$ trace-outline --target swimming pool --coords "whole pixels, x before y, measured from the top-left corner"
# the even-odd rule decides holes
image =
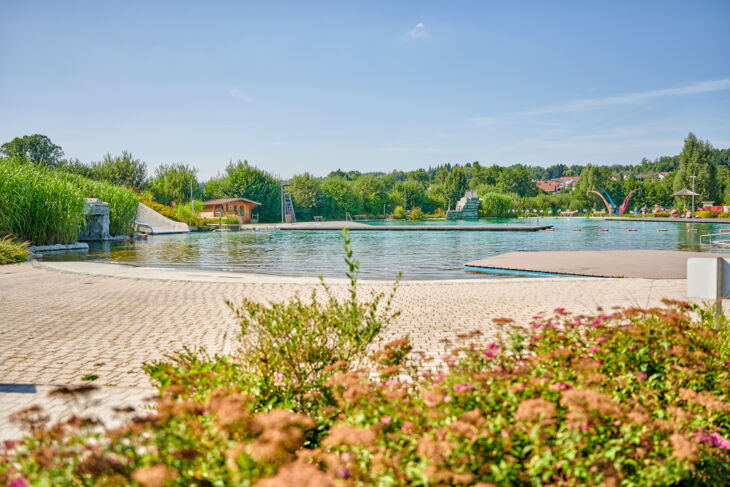
[[[700,251],[699,238],[701,234],[718,232],[729,225],[690,222],[682,223],[630,222],[583,218],[539,218],[540,225],[554,225],[554,232],[409,231],[402,232],[372,231],[350,233],[357,258],[361,261],[361,278],[389,279],[402,271],[404,279],[453,279],[496,278],[489,275],[464,271],[463,263],[507,252],[518,251],[655,249]],[[345,271],[341,238],[337,231],[276,231],[272,232],[245,232],[199,233],[151,236],[147,241],[92,244],[88,253],[46,254],[45,260],[89,260],[155,267],[196,269],[286,275],[342,277]],[[516,220],[482,220],[478,223],[537,224],[535,218]],[[430,224],[474,224],[478,222],[423,222]],[[393,225],[399,222],[378,222]]]

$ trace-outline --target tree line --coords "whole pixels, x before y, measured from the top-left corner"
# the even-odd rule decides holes
[[[629,208],[681,205],[685,200],[671,197],[676,190],[693,187],[699,195],[695,201],[730,202],[730,149],[716,149],[708,142],[690,133],[685,140],[682,152],[678,155],[660,157],[654,160],[643,159],[636,164],[602,166],[557,164],[547,167],[516,164],[511,166],[483,165],[478,162],[459,164],[448,163],[410,171],[368,172],[336,170],[322,178],[306,172],[285,181],[286,190],[292,195],[298,218],[305,221],[319,215],[329,219],[342,219],[347,215],[400,215],[414,209],[427,214],[440,214],[454,206],[468,188],[477,190],[482,200],[482,209],[487,216],[505,216],[527,209],[557,210],[602,208],[603,203],[592,191],[607,192],[618,205],[632,190],[636,191]],[[0,151],[7,159],[29,161],[98,180],[132,188],[149,198],[166,205],[189,202],[191,198],[200,200],[234,197],[243,197],[262,203],[259,212],[261,222],[280,221],[280,180],[270,173],[243,160],[231,161],[219,175],[206,181],[199,181],[197,167],[183,163],[161,164],[149,173],[147,164],[126,151],[117,155],[107,154],[99,161],[84,163],[76,159],[66,159],[62,149],[42,134],[16,138],[0,146]],[[547,194],[535,185],[535,181],[580,175],[577,185],[553,194]],[[662,178],[656,176],[661,173],[669,173]]]

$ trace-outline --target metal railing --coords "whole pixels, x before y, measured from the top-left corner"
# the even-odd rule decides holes
[[[730,246],[730,233],[726,232],[719,233],[712,233],[708,234],[700,235],[700,244],[703,245],[714,246],[712,245],[723,246]],[[715,237],[726,237],[723,239],[712,239]]]

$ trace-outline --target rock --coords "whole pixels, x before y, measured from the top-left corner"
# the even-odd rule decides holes
[[[97,198],[85,198],[85,206],[83,212],[86,217],[86,225],[79,237],[79,241],[101,241],[110,239],[109,229],[110,221],[110,213],[109,204]]]

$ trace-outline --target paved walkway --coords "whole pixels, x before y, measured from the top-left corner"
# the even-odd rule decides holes
[[[158,270],[76,262],[70,263],[24,264],[0,267],[0,439],[18,434],[4,419],[9,413],[34,401],[47,403],[45,395],[51,385],[81,384],[83,375],[95,374],[100,377],[93,383],[104,387],[97,394],[106,406],[118,406],[122,402],[140,403],[150,391],[147,379],[140,367],[143,363],[185,346],[202,347],[213,353],[228,353],[236,347],[238,327],[224,300],[238,301],[245,297],[261,301],[286,299],[298,293],[306,297],[317,284],[313,279],[274,278],[246,275],[238,279],[227,273]],[[382,335],[383,341],[410,334],[416,351],[438,356],[448,348],[444,341],[466,331],[480,329],[488,336],[496,336],[501,328],[490,321],[498,316],[524,320],[537,313],[560,307],[579,313],[594,312],[597,306],[655,306],[664,297],[685,298],[685,280],[674,280],[553,278],[549,279],[501,279],[419,282],[403,282],[394,303],[403,313]],[[364,281],[363,290],[386,291],[391,284]],[[61,414],[69,401],[57,398],[49,406],[55,415]],[[334,280],[332,289],[344,295],[345,285]]]

